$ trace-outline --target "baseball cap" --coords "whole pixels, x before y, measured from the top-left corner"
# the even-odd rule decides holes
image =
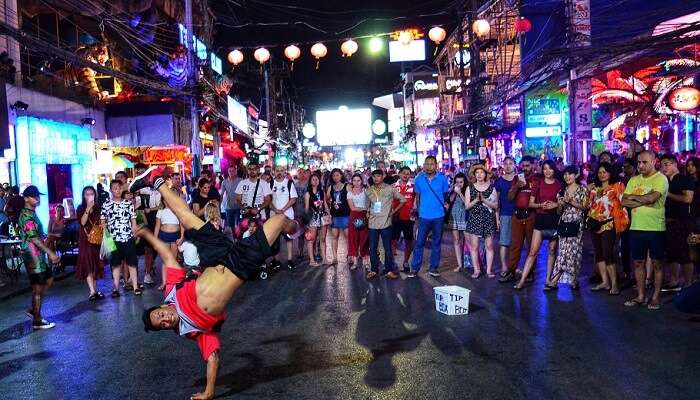
[[[46,195],[43,193],[39,192],[38,188],[33,185],[31,185],[24,189],[24,190],[22,194],[23,197],[28,197],[37,198],[41,195]]]

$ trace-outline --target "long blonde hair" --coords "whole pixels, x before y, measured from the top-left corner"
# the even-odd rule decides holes
[[[219,202],[215,200],[209,200],[204,207],[204,211],[205,223],[210,221],[217,224],[221,226],[222,219]]]

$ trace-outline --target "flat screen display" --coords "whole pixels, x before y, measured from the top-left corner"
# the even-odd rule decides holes
[[[248,115],[246,107],[241,104],[229,96],[227,96],[228,116],[229,121],[237,128],[247,134],[248,132]]]
[[[316,116],[316,120],[317,142],[322,146],[358,145],[369,144],[372,138],[372,132],[371,128],[372,122],[371,109],[367,108],[359,109],[352,109],[342,108],[338,110],[317,111]]]
[[[390,62],[424,61],[426,57],[426,46],[424,40],[413,40],[407,46],[397,41],[390,41],[389,46]]]

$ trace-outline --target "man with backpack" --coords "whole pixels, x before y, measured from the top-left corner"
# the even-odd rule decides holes
[[[248,166],[248,178],[240,182],[235,190],[236,196],[236,202],[240,208],[242,216],[259,218],[262,218],[261,211],[268,207],[271,203],[272,193],[270,186],[265,182],[260,179],[260,168],[258,163],[254,162],[250,162]]]
[[[291,220],[295,219],[294,206],[298,198],[297,192],[293,181],[287,177],[287,172],[285,167],[277,165],[274,170],[274,178],[270,183],[270,189],[272,193],[272,200],[270,206],[271,216],[282,214]],[[293,239],[283,236],[286,243],[287,253],[287,265],[290,269],[294,268],[293,254]],[[274,262],[276,267],[282,264],[278,253],[277,258]]]

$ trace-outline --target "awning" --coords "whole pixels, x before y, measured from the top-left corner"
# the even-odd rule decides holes
[[[134,163],[125,157],[123,156],[117,155],[112,157],[112,166],[113,170],[115,170],[119,171],[131,168],[134,168]]]
[[[383,108],[389,110],[396,108],[403,107],[404,103],[403,100],[403,96],[401,92],[385,95],[380,97],[374,98],[372,105]]]

